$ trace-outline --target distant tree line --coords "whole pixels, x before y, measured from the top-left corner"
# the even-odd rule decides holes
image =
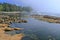
[[[27,6],[23,7],[25,6],[21,7],[23,6],[19,6],[7,3],[0,3],[0,11],[4,11],[8,12],[13,11],[24,11],[31,12],[32,10],[32,8],[30,7],[25,7]]]

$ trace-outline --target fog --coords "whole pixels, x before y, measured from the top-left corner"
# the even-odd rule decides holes
[[[53,14],[51,13],[56,14],[60,14],[60,0],[2,0],[4,1],[0,0],[0,2],[5,2],[18,5],[23,6],[31,6],[35,11],[40,12],[48,12],[49,14]]]

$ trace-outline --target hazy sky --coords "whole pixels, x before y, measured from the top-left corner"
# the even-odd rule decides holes
[[[14,4],[21,5],[27,5],[32,7],[36,10],[42,12],[49,12],[56,13],[60,13],[60,0],[0,0],[0,2],[5,2]]]

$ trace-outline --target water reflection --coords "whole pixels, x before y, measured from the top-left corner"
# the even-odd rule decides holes
[[[29,23],[15,23],[11,24],[11,27],[17,27],[24,28],[24,30],[21,30],[16,33],[24,33],[25,35],[25,37],[21,40],[28,40],[26,39],[30,40],[34,39],[33,40],[60,40],[60,24],[51,23],[45,22],[38,20],[37,20],[33,18],[24,18],[29,21],[27,22]],[[37,39],[35,39],[35,38],[36,38]]]

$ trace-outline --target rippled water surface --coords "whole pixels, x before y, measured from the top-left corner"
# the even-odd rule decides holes
[[[15,27],[24,28],[24,30],[19,31],[15,31],[15,33],[24,33],[26,36],[21,40],[51,40],[49,39],[54,40],[60,40],[60,24],[52,23],[45,22],[32,18],[23,18],[29,22],[25,23],[15,23],[11,24],[12,26],[10,27]]]

